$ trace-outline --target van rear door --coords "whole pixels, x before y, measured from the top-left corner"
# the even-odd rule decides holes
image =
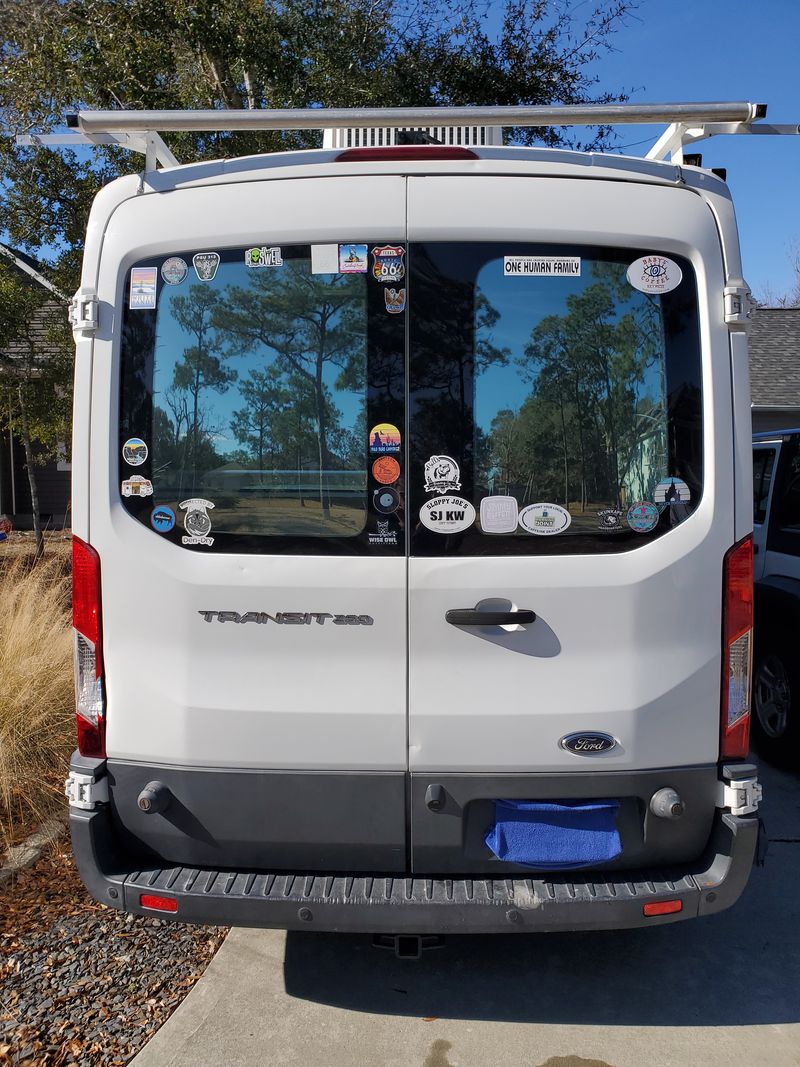
[[[173,190],[129,199],[113,214],[106,232],[98,288],[101,305],[116,307],[114,328],[98,337],[94,349],[90,540],[101,556],[109,763],[115,817],[136,846],[176,862],[270,869],[404,869],[406,862],[406,579],[404,517],[405,315],[373,268],[376,256],[395,275],[405,252],[405,203],[402,177],[254,181]],[[135,800],[152,779],[166,784],[175,799],[162,817],[142,815]]]
[[[719,749],[721,586],[723,556],[733,541],[730,359],[722,311],[723,274],[718,237],[711,212],[699,197],[676,188],[587,180],[497,176],[409,179],[410,336],[409,401],[410,629],[409,724],[414,870],[441,868],[444,844],[451,850],[453,869],[465,869],[471,831],[439,816],[447,794],[466,825],[470,804],[487,798],[585,795],[575,776],[715,764]],[[477,830],[484,833],[492,812],[484,806]],[[572,734],[596,735],[598,742],[569,742]],[[481,840],[472,858],[489,858]],[[710,826],[713,798],[704,814]]]

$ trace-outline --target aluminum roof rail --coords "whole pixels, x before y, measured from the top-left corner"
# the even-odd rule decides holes
[[[450,127],[476,125],[506,127],[522,127],[669,123],[669,127],[646,156],[681,163],[683,146],[719,133],[732,134],[747,133],[800,134],[800,126],[752,125],[766,116],[767,105],[741,101],[733,102],[637,104],[598,104],[551,106],[495,106],[339,109],[313,108],[306,109],[123,110],[82,111],[67,117],[67,126],[76,131],[68,134],[22,135],[16,141],[23,145],[116,144],[145,154],[147,171],[157,166],[175,166],[178,162],[159,134],[172,131],[201,132],[320,130],[347,128]]]

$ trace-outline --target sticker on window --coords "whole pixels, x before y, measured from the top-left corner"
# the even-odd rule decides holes
[[[153,493],[153,487],[151,481],[139,475],[132,475],[131,477],[122,481],[121,486],[122,497],[127,497],[135,496],[140,497],[151,496]]]
[[[380,282],[398,282],[405,276],[404,258],[405,250],[402,246],[394,246],[389,245],[372,248],[373,262],[373,277]]]
[[[398,508],[400,503],[398,494],[392,487],[384,487],[375,491],[373,497],[373,503],[375,510],[382,514],[393,514]]]
[[[645,256],[634,261],[627,270],[627,278],[629,282],[635,289],[648,294],[657,295],[674,290],[682,281],[682,272],[678,264],[669,258],[658,256]]]
[[[388,519],[384,521],[378,520],[376,523],[376,531],[368,533],[368,542],[370,545],[391,546],[396,546],[398,533],[396,529],[390,526],[390,522]]]
[[[368,269],[368,250],[366,244],[343,244],[338,246],[338,271],[343,274],[354,273],[366,273]]]
[[[283,266],[283,260],[280,247],[272,247],[263,246],[259,247],[253,247],[245,250],[244,255],[245,265],[250,268],[269,267],[276,267]]]
[[[370,453],[396,453],[400,451],[401,445],[401,434],[397,427],[393,424],[385,422],[374,425],[370,432]]]
[[[182,283],[185,279],[188,273],[188,266],[182,258],[178,257],[170,257],[164,263],[161,268],[161,276],[165,283],[172,285],[176,285]]]
[[[489,496],[482,499],[480,505],[480,523],[482,532],[489,534],[506,534],[515,532],[518,524],[518,502],[514,496]]]
[[[182,536],[181,540],[183,545],[213,545],[214,538],[208,536],[212,528],[211,520],[207,513],[208,509],[212,509],[216,506],[210,501],[200,498],[193,498],[179,503],[179,508],[186,511],[183,524],[188,534]]]
[[[152,510],[150,518],[151,525],[158,533],[168,533],[173,529],[176,523],[176,517],[175,513],[171,507],[164,505],[159,505]]]
[[[419,516],[423,525],[434,532],[447,535],[457,533],[467,529],[475,522],[476,512],[472,504],[462,497],[438,496],[427,501],[420,509]]]
[[[311,244],[311,274],[337,274],[339,271],[338,251],[340,247],[336,244]]]
[[[619,532],[624,529],[622,511],[616,508],[600,509],[597,514],[598,522],[598,528],[603,532]]]
[[[146,460],[148,456],[148,448],[145,442],[139,438],[130,438],[123,444],[122,451],[123,458],[127,464],[134,467],[142,465]]]
[[[654,494],[654,499],[657,504],[689,503],[691,499],[691,493],[687,484],[680,479],[672,477],[661,481],[656,487]]]
[[[571,514],[561,506],[549,503],[534,503],[524,508],[519,514],[519,525],[526,531],[533,534],[549,536],[560,533],[567,529],[571,522]]]
[[[152,309],[156,308],[157,274],[157,267],[136,267],[131,269],[129,300],[129,308],[134,309]]]
[[[503,273],[505,277],[577,277],[581,275],[581,257],[567,257],[503,256]]]
[[[445,455],[430,456],[424,467],[425,483],[425,491],[439,494],[453,490],[459,490],[461,486],[459,464],[452,458]]]
[[[385,455],[380,457],[373,462],[372,467],[372,473],[375,480],[382,484],[391,485],[399,479],[400,473],[400,465],[396,459],[392,456]]]
[[[214,252],[202,252],[194,255],[192,261],[195,272],[199,280],[204,281],[210,281],[214,279],[220,262],[220,257],[218,253]]]
[[[659,511],[655,504],[648,501],[638,501],[629,507],[627,514],[627,521],[630,528],[639,533],[645,533],[654,529],[659,520]]]
[[[398,290],[391,288],[384,290],[385,305],[388,312],[394,314],[402,313],[405,309],[406,303],[406,288]]]

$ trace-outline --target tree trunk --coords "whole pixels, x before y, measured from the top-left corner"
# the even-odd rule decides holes
[[[27,470],[30,490],[36,546],[35,555],[37,559],[43,558],[44,552],[44,543],[41,525],[38,490],[34,467],[34,459],[30,436],[26,405],[23,386],[21,383],[18,387],[18,396],[21,416],[23,445],[25,453]]]

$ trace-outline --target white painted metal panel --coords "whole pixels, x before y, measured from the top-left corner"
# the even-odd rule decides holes
[[[631,246],[687,256],[697,273],[704,384],[704,489],[700,505],[686,522],[650,544],[620,554],[546,557],[411,558],[409,564],[410,689],[408,698],[411,770],[532,771],[650,768],[714,761],[718,754],[721,660],[720,650],[722,561],[734,538],[731,367],[728,332],[723,320],[723,266],[718,228],[704,199],[685,189],[591,181],[509,178],[409,178],[409,241],[498,240]],[[470,632],[445,623],[445,611],[497,597],[537,612],[537,622],[516,632]],[[599,730],[618,738],[618,747],[596,758],[581,758],[559,748],[559,738],[576,730]]]
[[[127,514],[118,500],[119,325],[124,273],[131,262],[177,249],[234,247],[257,243],[358,241],[379,235],[386,240],[405,240],[404,178],[384,177],[223,185],[140,196],[121,204],[111,215],[105,230],[97,285],[100,302],[115,322],[94,341],[91,423],[91,542],[101,556],[109,756],[180,764],[276,768],[379,770],[406,768],[405,560],[328,556],[204,555],[167,543]],[[206,623],[198,612],[206,610],[320,612],[373,616],[373,626],[300,625],[296,626]]]

